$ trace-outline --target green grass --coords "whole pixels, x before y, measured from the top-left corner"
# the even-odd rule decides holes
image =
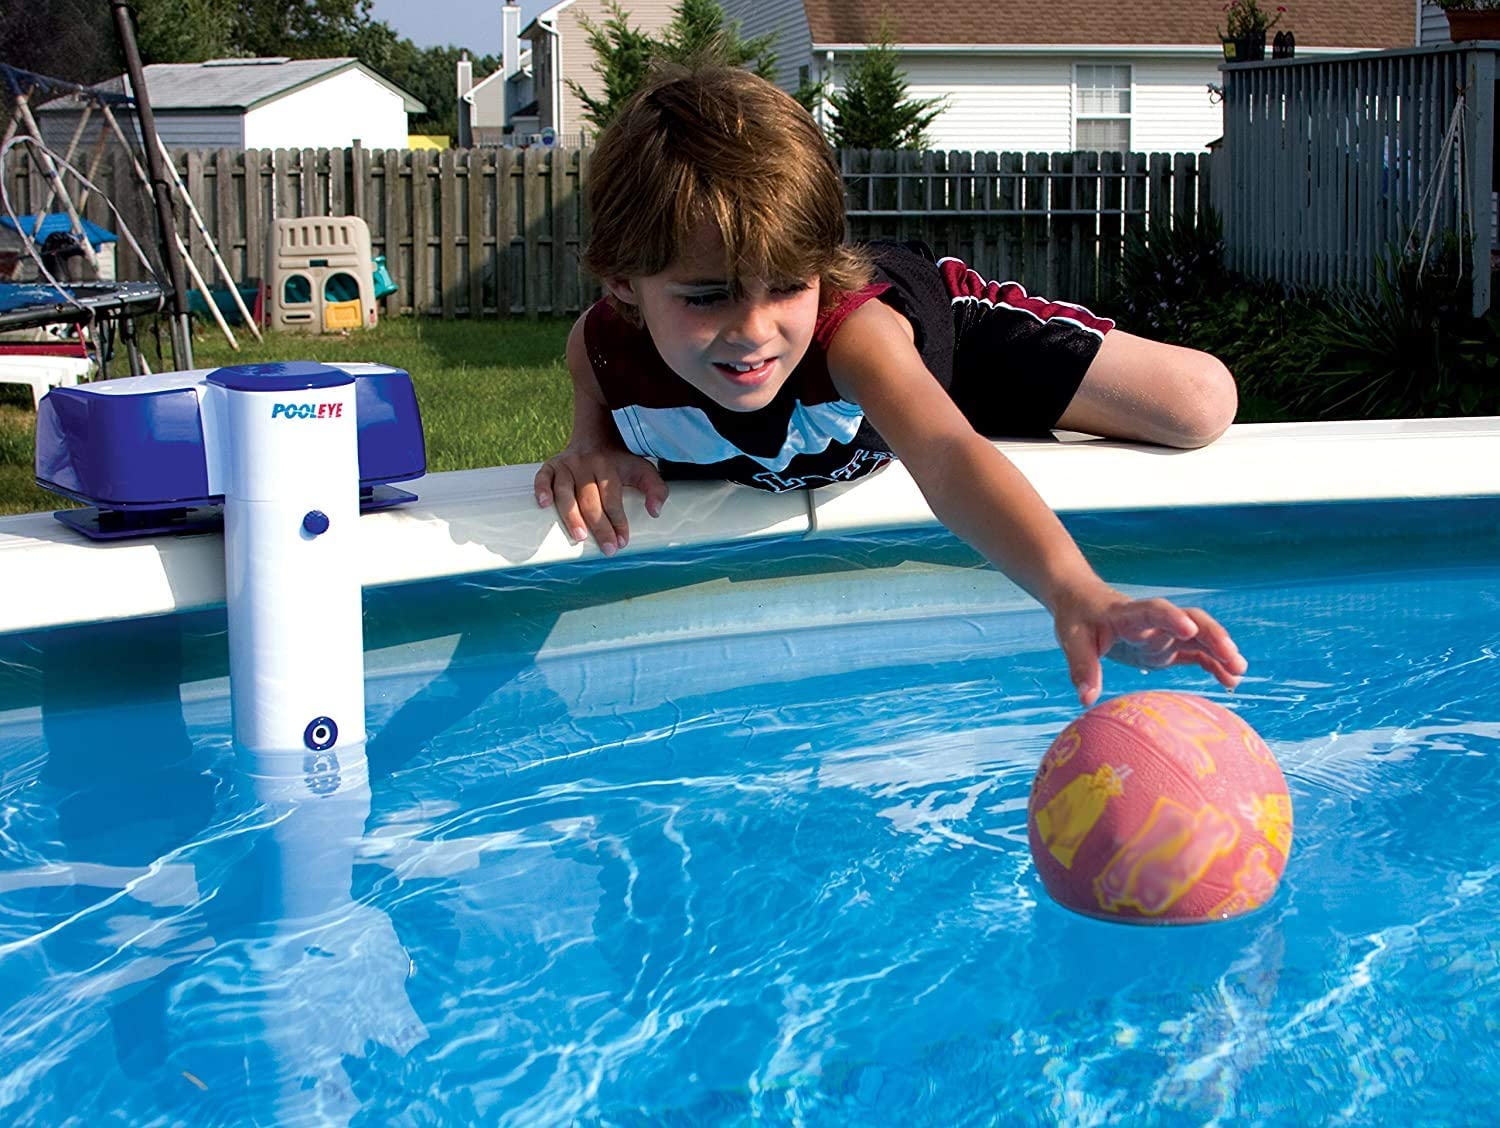
[[[201,368],[274,360],[371,361],[403,368],[411,374],[423,417],[429,471],[443,471],[538,461],[562,447],[566,440],[571,416],[571,391],[563,360],[569,320],[452,321],[402,318],[382,321],[374,330],[341,336],[301,336],[268,333],[261,344],[240,331],[241,351],[233,352],[220,334],[199,330],[194,342],[194,365]],[[0,384],[0,515],[57,508],[62,499],[37,488],[32,481],[34,416],[28,387]],[[151,356],[147,357],[154,368],[168,365]]]

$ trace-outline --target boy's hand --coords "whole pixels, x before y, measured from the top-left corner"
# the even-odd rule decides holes
[[[620,449],[568,449],[543,462],[534,480],[535,496],[540,509],[554,504],[563,528],[575,542],[581,542],[591,533],[605,556],[611,556],[628,543],[629,531],[623,504],[623,487],[632,487],[644,493],[646,510],[653,518],[659,515],[669,490],[652,462]]]
[[[1223,626],[1201,608],[1180,608],[1164,599],[1131,600],[1120,593],[1107,588],[1086,596],[1070,596],[1060,600],[1054,615],[1055,632],[1067,658],[1071,677],[1084,707],[1092,707],[1102,691],[1102,658],[1106,657],[1141,670],[1191,664],[1202,667],[1228,689],[1235,688],[1248,666]]]

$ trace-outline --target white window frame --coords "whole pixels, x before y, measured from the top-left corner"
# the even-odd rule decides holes
[[[1102,60],[1074,61],[1071,72],[1069,133],[1072,150],[1078,150],[1078,124],[1080,120],[1125,120],[1127,125],[1126,152],[1131,151],[1134,143],[1137,94],[1134,63]],[[1081,89],[1078,69],[1083,66],[1096,67],[1101,66],[1124,67],[1129,73],[1129,86],[1130,110],[1125,113],[1091,113],[1085,114],[1081,112]]]

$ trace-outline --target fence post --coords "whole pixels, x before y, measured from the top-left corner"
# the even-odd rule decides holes
[[[244,266],[244,256],[237,253],[241,241],[240,218],[244,214],[234,207],[235,196],[233,183],[235,167],[234,152],[227,148],[218,148],[213,154],[211,165],[214,184],[214,205],[210,218],[213,238],[220,250],[220,254],[234,279],[244,279],[248,276]]]
[[[551,299],[547,312],[554,316],[560,316],[565,312],[568,269],[567,237],[568,185],[567,167],[575,150],[553,148],[548,150],[550,231],[549,236],[551,255]]]
[[[415,287],[414,260],[410,252],[410,222],[411,210],[409,189],[410,171],[403,159],[404,151],[387,149],[382,152],[382,163],[387,222],[387,260],[396,266],[396,274],[401,283],[400,297],[393,296],[393,312],[398,313],[407,308],[414,314],[419,312]]]
[[[438,277],[441,290],[442,317],[447,321],[456,318],[458,292],[461,285],[463,256],[458,237],[458,187],[455,149],[447,148],[440,153],[439,208],[439,228],[436,249],[439,265]]]
[[[485,181],[484,172],[485,154],[483,149],[469,149],[463,155],[466,190],[465,208],[466,248],[465,258],[469,317],[477,319],[484,315],[485,220]]]
[[[1470,265],[1473,279],[1472,313],[1477,318],[1490,308],[1493,235],[1493,162],[1494,156],[1496,59],[1493,50],[1474,49],[1467,51],[1466,86],[1469,97],[1466,124],[1469,159],[1467,171],[1470,178],[1467,206],[1471,219]]]
[[[432,269],[430,236],[432,232],[431,183],[429,174],[432,162],[431,150],[407,150],[406,155],[410,162],[411,190],[411,225],[413,294],[412,299],[414,315],[420,316],[430,313],[435,285]]]
[[[524,174],[523,211],[520,219],[525,238],[524,304],[527,315],[534,318],[538,315],[540,306],[539,295],[546,275],[542,268],[541,255],[541,239],[547,199],[544,167],[545,151],[534,146],[524,150]]]
[[[350,197],[352,208],[352,214],[369,221],[369,217],[366,213],[366,190],[365,180],[368,163],[367,154],[360,139],[355,138],[349,151],[350,169]]]
[[[513,311],[514,293],[512,283],[515,266],[515,252],[513,242],[516,229],[514,172],[521,150],[503,149],[496,153],[494,180],[495,206],[494,214],[496,299],[497,312],[500,317],[510,317]]]
[[[345,216],[350,214],[349,209],[348,175],[349,165],[347,149],[342,148],[320,150],[320,161],[325,161],[328,172],[328,185],[329,215],[334,216]]]

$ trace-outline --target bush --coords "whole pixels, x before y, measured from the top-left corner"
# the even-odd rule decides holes
[[[1427,267],[1411,256],[1391,255],[1381,263],[1375,295],[1353,294],[1333,299],[1331,316],[1313,328],[1313,342],[1323,355],[1319,381],[1295,391],[1289,406],[1305,418],[1394,418],[1428,415],[1490,414],[1500,408],[1499,360],[1500,322],[1494,314],[1476,320],[1470,313],[1470,287],[1461,269],[1458,248],[1453,243]]]
[[[1207,351],[1219,357],[1236,374],[1241,396],[1240,422],[1292,420],[1421,417],[1500,413],[1500,314],[1477,320],[1468,314],[1469,288],[1452,245],[1419,273],[1417,262],[1394,253],[1386,259],[1375,296],[1289,290],[1276,283],[1237,276],[1224,265],[1224,241],[1216,218],[1155,232],[1127,243],[1120,291],[1111,306],[1122,329],[1148,337]]]

